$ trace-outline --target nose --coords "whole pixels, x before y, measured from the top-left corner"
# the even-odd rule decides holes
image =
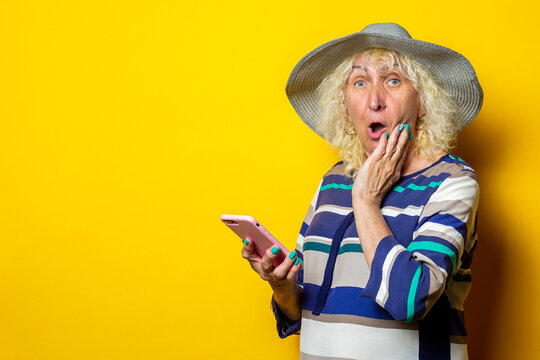
[[[380,111],[385,109],[386,105],[385,106],[384,95],[384,90],[379,87],[380,86],[375,85],[371,87],[368,100],[369,102],[369,108],[373,111]]]

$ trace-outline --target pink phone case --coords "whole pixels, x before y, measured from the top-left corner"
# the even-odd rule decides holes
[[[290,252],[261,225],[253,217],[245,215],[222,215],[221,219],[225,225],[226,225],[242,239],[249,238],[247,239],[254,242],[255,250],[259,256],[263,257],[267,249],[274,246],[278,246],[281,250],[274,262],[274,266],[278,266]]]

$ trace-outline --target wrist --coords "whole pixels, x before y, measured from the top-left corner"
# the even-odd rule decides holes
[[[352,200],[353,210],[358,211],[362,211],[372,209],[380,209],[380,201],[373,199],[368,199],[360,197],[353,197]]]
[[[301,291],[297,284],[293,284],[295,286],[286,288],[277,286],[270,284],[272,288],[274,297],[277,303],[286,303],[290,301],[295,299],[299,292]]]
[[[297,287],[295,293],[284,293],[274,292],[273,296],[275,304],[279,309],[285,318],[291,323],[298,321],[301,317],[301,297],[302,291],[300,287]]]

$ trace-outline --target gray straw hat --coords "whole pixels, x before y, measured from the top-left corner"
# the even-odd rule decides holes
[[[403,27],[393,23],[380,23],[366,26],[361,32],[333,40],[318,47],[302,58],[291,72],[286,87],[286,92],[290,102],[303,121],[320,136],[325,137],[317,130],[319,107],[319,95],[317,89],[326,76],[347,58],[364,49],[371,48],[381,48],[395,51],[408,56],[423,65],[432,75],[437,83],[453,96],[459,108],[457,119],[459,132],[466,127],[476,116],[482,107],[483,99],[483,92],[473,68],[469,61],[462,55],[450,49],[435,44],[413,39]]]

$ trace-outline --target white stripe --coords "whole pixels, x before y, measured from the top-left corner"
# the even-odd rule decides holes
[[[337,323],[326,323],[304,318],[301,325],[300,351],[311,355],[360,360],[371,360],[418,359],[418,349],[419,339],[417,330],[382,328],[353,324]]]
[[[462,176],[458,178],[448,178],[444,180],[435,193],[430,197],[429,201],[430,203],[442,201],[454,200],[458,200],[462,201],[472,208],[477,198],[479,187],[477,181],[467,176]]]
[[[453,245],[457,247],[458,249],[462,249],[464,242],[463,236],[453,227],[437,223],[429,222],[425,222],[419,229],[413,233],[413,239],[422,234],[422,232],[430,230],[436,231],[442,233],[446,235],[450,238],[454,240]],[[441,239],[448,241],[447,239],[443,238]]]
[[[381,210],[382,214],[386,216],[396,217],[400,215],[416,216],[420,215],[424,207],[408,206],[407,208],[403,209],[398,209],[391,207],[383,207]]]
[[[390,271],[391,269],[391,265],[396,257],[397,257],[400,252],[406,251],[404,247],[400,245],[395,245],[388,253],[383,264],[382,273],[382,277],[380,286],[375,300],[380,306],[384,307],[387,298],[388,292]]]
[[[466,344],[462,344],[450,343],[450,359],[455,360],[467,360],[468,358],[467,346]]]
[[[342,245],[348,243],[353,243],[360,244],[359,238],[357,237],[347,237],[346,239],[345,237],[341,243]]]
[[[304,243],[308,241],[313,241],[324,243],[330,245],[332,241],[332,239],[330,238],[318,236],[310,235],[304,238]]]
[[[328,212],[337,214],[342,215],[347,215],[353,210],[350,208],[344,208],[332,205],[322,205],[316,210],[315,214],[317,214],[323,212]]]

